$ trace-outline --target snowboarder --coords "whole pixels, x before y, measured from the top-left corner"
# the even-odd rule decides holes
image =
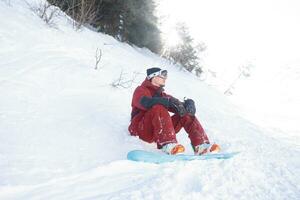
[[[195,115],[196,111],[195,104],[192,99],[187,99],[182,102],[172,96],[165,93],[163,88],[164,88],[168,72],[165,70],[158,68],[149,68],[147,71],[147,76],[143,83],[135,89],[132,100],[131,122],[128,128],[131,135],[136,136],[149,143],[155,142],[157,144],[157,148],[168,154],[175,154],[182,153],[186,150],[183,145],[177,143],[176,135],[180,130],[183,127],[189,136],[195,155],[201,155],[210,152],[218,152],[220,149],[219,145],[215,144],[210,144],[209,140],[203,128]],[[175,113],[171,117],[169,112]]]

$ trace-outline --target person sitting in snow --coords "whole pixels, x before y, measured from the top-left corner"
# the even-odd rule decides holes
[[[210,152],[218,152],[220,149],[219,145],[215,144],[210,144],[209,140],[204,130],[195,115],[196,111],[195,104],[192,99],[187,99],[182,102],[172,96],[165,93],[163,88],[166,81],[168,72],[159,68],[149,68],[147,71],[147,76],[143,83],[135,89],[132,100],[131,122],[128,128],[129,131],[132,136],[138,136],[140,139],[149,143],[155,142],[157,144],[157,148],[168,154],[174,155],[175,154],[182,153],[186,150],[183,145],[177,143],[176,135],[180,130],[183,127],[189,136],[195,155],[201,155]],[[169,112],[175,113],[171,117]]]

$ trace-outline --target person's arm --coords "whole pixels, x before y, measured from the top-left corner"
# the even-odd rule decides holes
[[[169,100],[169,111],[175,113],[179,114],[180,116],[184,116],[187,112],[184,106],[183,102],[180,101],[176,98],[164,92],[163,92],[162,96],[168,98]]]
[[[142,96],[140,102],[140,103],[144,108],[149,109],[153,106],[157,104],[158,104],[162,105],[168,109],[170,105],[169,104],[169,99],[164,97],[154,97]]]
[[[148,91],[141,87],[138,87],[135,91],[133,96],[132,105],[132,106],[145,111],[149,109],[153,106],[157,104],[158,104],[165,106],[168,110],[169,104],[169,99],[164,97],[152,97],[150,93]]]
[[[139,87],[134,91],[132,102],[132,107],[135,107],[141,110],[147,111],[146,110],[148,109],[146,108],[142,105],[141,105],[140,101],[143,96],[147,96],[150,94],[147,94],[147,93],[143,88]]]

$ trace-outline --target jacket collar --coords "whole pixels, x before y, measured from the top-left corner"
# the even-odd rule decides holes
[[[142,85],[142,86],[146,87],[152,91],[155,92],[159,90],[161,88],[157,86],[155,86],[150,82],[151,81],[146,78],[143,82]]]

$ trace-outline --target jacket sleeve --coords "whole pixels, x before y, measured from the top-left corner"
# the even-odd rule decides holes
[[[139,88],[138,86],[134,92],[132,102],[132,107],[138,108],[138,109],[146,111],[148,109],[146,108],[145,107],[141,105],[140,101],[143,96],[150,96],[151,98],[151,95],[146,93],[148,92],[146,91],[142,88],[139,85]]]
[[[140,87],[138,87],[135,91],[133,96],[132,105],[132,106],[145,111],[149,109],[154,105],[159,104],[165,106],[167,109],[169,106],[169,99],[165,97],[152,97],[151,94],[142,88]]]
[[[160,97],[151,97],[143,96],[140,101],[140,104],[147,109],[148,109],[157,104],[158,104],[162,105],[168,109],[169,107],[169,100],[168,98]]]

